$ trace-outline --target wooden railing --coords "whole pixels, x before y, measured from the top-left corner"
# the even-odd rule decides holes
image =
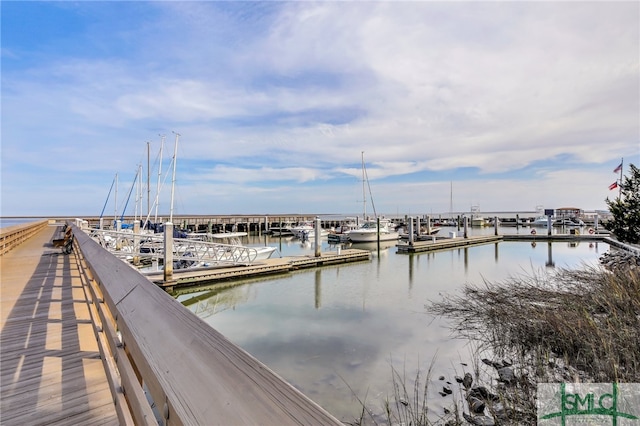
[[[91,299],[91,311],[97,337],[121,424],[208,424],[341,424],[340,422],[249,354],[232,343],[166,293],[135,270],[109,253],[76,226],[71,224],[74,235],[74,252]]]
[[[35,234],[48,225],[48,221],[46,219],[41,221],[32,222],[28,223],[10,226],[8,227],[0,228],[0,257]]]

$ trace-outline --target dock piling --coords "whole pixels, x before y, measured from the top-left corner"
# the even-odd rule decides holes
[[[164,227],[164,281],[168,282],[173,280],[173,223],[167,222]]]
[[[321,227],[320,218],[316,216],[315,221],[315,225],[314,229],[315,235],[315,257],[320,257],[321,255]]]

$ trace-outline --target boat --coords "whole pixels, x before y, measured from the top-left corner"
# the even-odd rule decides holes
[[[294,237],[302,240],[306,240],[315,239],[315,226],[310,222],[305,222],[294,226],[290,228],[290,230]],[[329,233],[325,229],[320,229],[321,238],[326,237]]]
[[[391,229],[391,222],[387,219],[380,219],[380,225],[379,230],[377,220],[365,220],[363,224],[359,228],[347,231],[346,234],[348,240],[354,243],[372,242],[381,241],[399,240],[399,233],[395,229]]]
[[[584,227],[585,225],[584,221],[578,218],[563,218],[565,219],[560,219],[556,220],[553,224],[554,226],[575,227]]]
[[[530,222],[530,226],[547,227],[548,225],[548,217],[546,216],[539,216],[534,219],[534,220]]]
[[[201,241],[212,242],[232,246],[244,246],[240,238],[248,236],[247,232],[230,232],[228,233],[192,233],[187,236],[190,239]],[[260,246],[256,247],[250,247],[251,249],[255,249],[257,253],[255,260],[262,260],[270,258],[273,253],[277,250],[277,247],[267,246]]]
[[[328,235],[328,239],[329,243],[334,243],[348,242],[348,236],[347,232],[351,230],[356,229],[359,227],[355,219],[348,219],[348,221],[344,223],[338,228],[331,231]]]
[[[293,234],[291,228],[294,226],[289,222],[284,222],[279,225],[273,226],[270,227],[270,231],[271,235],[276,236],[292,236]]]
[[[364,159],[364,152],[362,152],[362,158],[361,162],[362,166],[363,196],[363,222],[360,227],[344,232],[348,240],[355,243],[399,240],[399,234],[389,219],[382,218],[378,218],[374,208],[374,218],[369,218],[366,213],[366,196],[365,185],[369,185]],[[371,192],[369,186],[369,192]]]

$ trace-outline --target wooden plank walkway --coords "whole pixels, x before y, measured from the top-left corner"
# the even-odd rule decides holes
[[[0,423],[4,425],[45,425],[98,424],[103,425],[118,424],[112,397],[93,331],[84,290],[73,255],[64,255],[50,243],[57,228],[50,225],[10,252],[0,257],[0,380],[1,390]]]

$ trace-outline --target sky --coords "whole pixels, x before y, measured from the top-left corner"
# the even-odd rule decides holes
[[[440,214],[452,211],[533,211],[538,208],[576,207],[591,211],[607,209],[605,200],[618,195],[608,187],[620,176],[612,171],[621,163],[640,165],[640,2],[624,2],[428,2],[342,2],[93,1],[35,2],[1,1],[1,216],[109,216],[154,211],[157,197],[159,215],[170,212],[174,149],[176,154],[173,214],[356,214],[364,210],[390,215]],[[368,178],[363,192],[362,159]]]

